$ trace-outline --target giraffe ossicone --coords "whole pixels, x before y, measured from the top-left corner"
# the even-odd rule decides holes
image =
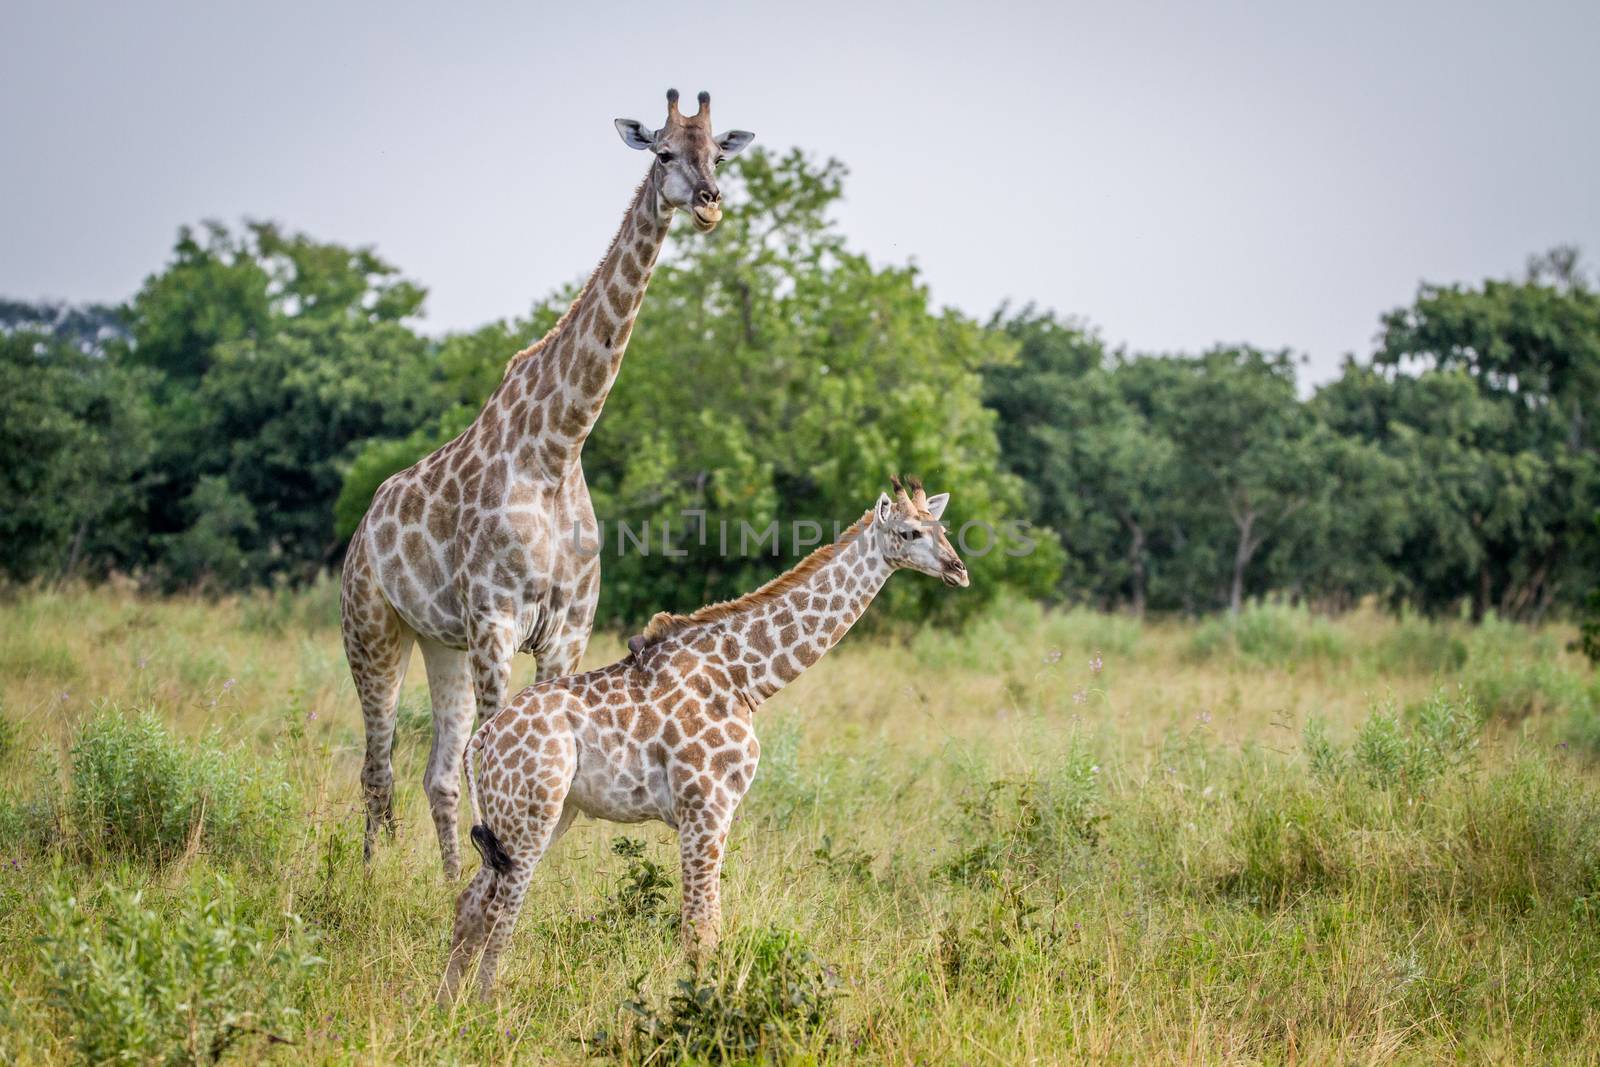
[[[512,656],[519,650],[536,655],[541,680],[574,671],[591,634],[599,587],[599,557],[581,548],[596,543],[598,528],[579,457],[612,386],[674,212],[686,209],[701,232],[713,229],[722,215],[714,168],[749,144],[753,135],[743,131],[712,134],[708,95],[695,116],[682,117],[673,91],[665,125],[653,131],[630,119],[615,122],[626,144],[654,152],[654,158],[601,262],[569,310],[542,339],[510,360],[502,381],[471,426],[451,442],[382,483],[351,541],[342,573],[341,608],[344,642],[366,729],[367,749],[361,777],[367,809],[364,855],[370,860],[379,828],[394,832],[392,750],[398,697],[413,644],[421,646],[433,711],[433,739],[424,779],[447,878],[457,877],[460,865],[457,820],[462,754],[472,727],[505,704]]]
[[[759,756],[753,717],[760,704],[820,659],[852,626],[896,569],[915,569],[955,586],[968,585],[967,571],[938,522],[949,496],[928,497],[913,478],[884,495],[836,542],[819,548],[789,571],[748,595],[685,615],[658,614],[629,644],[629,655],[607,667],[532,684],[477,730],[467,752],[467,782],[474,818],[472,837],[485,863],[458,898],[450,955],[439,994],[442,1003],[453,1002],[466,966],[480,949],[479,988],[486,998],[538,862],[579,813],[622,823],[660,820],[679,833],[683,891],[681,929],[685,950],[696,957],[716,947],[721,927],[719,877],[734,811],[753,781]]]

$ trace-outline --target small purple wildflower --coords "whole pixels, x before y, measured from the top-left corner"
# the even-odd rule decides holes
[[[236,685],[236,679],[230,677],[223,682],[222,689],[223,692],[228,692]]]
[[[1075,704],[1082,705],[1087,703],[1088,697],[1087,690],[1080,688],[1073,692],[1072,699]]]
[[[1097,675],[1102,672],[1104,665],[1102,654],[1099,650],[1095,650],[1089,661],[1089,668],[1092,673]]]
[[[1062,651],[1058,649],[1048,651],[1044,658],[1044,663],[1052,665],[1059,662],[1063,657]]]

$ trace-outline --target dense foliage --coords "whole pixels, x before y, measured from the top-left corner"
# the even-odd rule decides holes
[[[1535,262],[1524,281],[1422,287],[1413,305],[1386,314],[1378,352],[1307,397],[1290,354],[1237,346],[1189,356],[1111,352],[1091,328],[1030,307],[981,323],[932,305],[914,267],[878,264],[847,244],[829,215],[846,178],[841,164],[754,152],[729,168],[727,220],[712,234],[675,237],[652,285],[621,376],[583,458],[607,539],[601,620],[634,625],[658,609],[686,609],[749,589],[860,513],[892,471],[913,471],[952,495],[951,525],[976,523],[963,543],[975,574],[972,596],[941,597],[926,583],[896,583],[878,615],[929,618],[969,611],[1002,587],[1096,606],[1203,613],[1278,594],[1336,611],[1369,596],[1435,614],[1464,609],[1530,619],[1581,604],[1599,562],[1591,517],[1600,501],[1593,409],[1600,384],[1600,298],[1565,249]],[[0,304],[0,570],[13,581],[127,572],[163,588],[299,582],[335,564],[377,485],[466,427],[513,355],[551,326],[573,294],[553,293],[524,317],[433,340],[418,332],[425,292],[376,255],[255,224],[181,231],[171,261],[120,310]]]

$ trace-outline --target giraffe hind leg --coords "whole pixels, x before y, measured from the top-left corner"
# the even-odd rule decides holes
[[[537,863],[570,826],[578,809],[562,802],[559,813],[550,818],[548,805],[544,805],[523,840],[516,860],[504,850],[487,826],[474,827],[474,843],[479,841],[478,829],[482,829],[487,840],[494,843],[485,863],[459,897],[450,951],[437,1002],[444,1007],[455,1002],[464,972],[474,956],[484,951],[479,967],[480,996],[487,1000],[491,992],[498,957],[508,942]]]
[[[483,824],[474,830],[474,840],[485,850],[486,868],[493,876],[494,894],[485,900],[480,923],[467,932],[478,936],[483,950],[478,972],[479,996],[487,1001],[492,992],[498,959],[508,944],[536,867],[550,847],[563,835],[578,811],[566,801],[577,767],[576,740],[560,730],[552,734],[548,725],[526,741],[515,738],[507,744],[526,745],[538,755],[523,765],[524,773],[512,787],[486,765],[484,779],[498,778],[500,793],[487,781],[483,781],[484,805]],[[486,746],[486,764],[494,761],[493,748]],[[464,948],[469,957],[477,944]],[[544,745],[552,739],[557,742],[547,750]]]
[[[462,975],[473,957],[482,946],[486,932],[486,911],[496,895],[500,876],[493,868],[486,866],[479,870],[458,898],[450,952],[438,996],[438,1002],[441,1007],[447,1007],[455,1001]]]

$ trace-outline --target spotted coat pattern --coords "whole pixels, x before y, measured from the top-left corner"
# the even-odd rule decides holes
[[[919,488],[893,502],[886,496],[835,544],[822,547],[788,573],[745,597],[685,616],[658,615],[623,660],[600,669],[530,685],[475,733],[467,758],[474,813],[500,850],[503,870],[487,862],[459,897],[452,946],[440,1000],[453,1001],[465,966],[481,947],[480,992],[489,996],[498,959],[508,941],[537,863],[578,814],[625,823],[656,819],[678,830],[682,880],[681,932],[685,950],[696,957],[716,946],[721,926],[719,879],[733,814],[754,779],[760,752],[752,718],[760,704],[813,664],[844,636],[896,568],[909,567],[937,575],[952,585],[967,585],[966,573]]]
[[[437,451],[382,483],[352,540],[342,572],[343,640],[363,714],[367,743],[362,776],[367,813],[364,855],[370,860],[379,827],[394,833],[392,751],[397,701],[413,641],[423,653],[432,704],[433,738],[424,781],[448,879],[460,873],[457,812],[462,756],[474,719],[479,723],[504,706],[514,652],[525,651],[538,657],[537,679],[550,679],[575,671],[591,633],[599,589],[598,528],[580,462],[580,452],[611,389],[675,209],[689,206],[697,229],[707,231],[721,218],[720,197],[709,175],[732,141],[750,136],[734,130],[720,149],[709,133],[709,98],[702,94],[701,114],[683,118],[672,92],[668,125],[651,136],[659,155],[637,192],[607,253],[570,310],[544,338],[512,360],[500,385],[469,429]]]

